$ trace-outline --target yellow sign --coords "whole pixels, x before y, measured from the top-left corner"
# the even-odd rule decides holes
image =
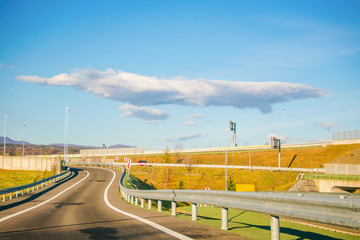
[[[253,184],[236,184],[236,192],[248,192],[252,191],[251,192],[255,191],[255,185]]]

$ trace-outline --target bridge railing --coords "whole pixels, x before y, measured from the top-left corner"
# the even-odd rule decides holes
[[[176,202],[186,202],[192,204],[192,220],[197,220],[197,208],[198,204],[214,205],[220,207],[222,212],[221,229],[228,230],[228,208],[232,208],[269,214],[271,221],[271,233],[272,239],[280,239],[279,216],[334,225],[349,227],[356,229],[360,229],[360,197],[353,195],[347,195],[315,193],[272,192],[241,192],[219,191],[191,190],[135,190],[126,188],[123,183],[126,175],[126,170],[121,167],[123,172],[120,182],[120,190],[122,195],[126,201],[137,206],[140,199],[142,208],[144,205],[144,200],[148,199],[148,207],[151,208],[153,199],[158,201],[158,211],[161,211],[162,201],[170,201],[172,207],[171,212],[174,217],[176,214]],[[119,165],[112,163],[108,164],[90,163],[83,163],[89,166],[93,165],[97,165],[120,168]]]
[[[25,190],[28,194],[31,190],[32,192],[36,190],[54,182],[60,181],[62,179],[66,177],[70,174],[70,170],[68,169],[64,172],[36,182],[20,186],[9,188],[4,189],[0,189],[0,197],[2,194],[3,202],[5,202],[8,195],[8,197],[10,201],[13,197],[18,197],[19,194],[24,195]]]

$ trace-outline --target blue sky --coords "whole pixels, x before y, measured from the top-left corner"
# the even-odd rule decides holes
[[[71,108],[69,123],[69,143],[94,146],[122,144],[142,147],[146,150],[161,150],[179,143],[185,148],[221,147],[226,145],[226,130],[229,120],[236,122],[238,145],[261,145],[269,141],[270,134],[285,138],[287,143],[324,141],[331,140],[332,132],[360,129],[360,1],[79,1],[0,1],[0,96],[0,136],[4,128],[4,114],[8,115],[7,122],[7,136],[16,140],[21,140],[25,123],[25,140],[35,144],[60,143],[64,141],[65,106]]]

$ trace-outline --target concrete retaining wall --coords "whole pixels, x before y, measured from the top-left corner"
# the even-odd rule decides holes
[[[325,180],[315,179],[312,181],[314,181],[319,190],[319,192],[331,192],[346,193],[348,189],[353,189],[355,192],[355,189],[360,189],[360,181],[352,181],[332,180]],[[347,190],[342,190],[345,189]]]
[[[60,162],[59,158],[55,158],[33,157],[5,157],[5,159],[2,155],[0,158],[0,168],[4,169],[15,170],[38,170],[42,171],[49,170],[49,172],[53,168],[59,169],[60,163]]]
[[[360,175],[360,164],[344,164],[330,163],[326,163],[325,166],[325,173],[328,174],[332,174],[349,175]]]
[[[119,155],[128,155],[139,154],[143,153],[142,148],[112,148],[110,149],[81,149],[80,151],[80,155],[95,156],[107,156],[112,155],[110,156]]]

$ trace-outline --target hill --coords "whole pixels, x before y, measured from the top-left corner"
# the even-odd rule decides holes
[[[8,137],[6,137],[6,144],[21,144],[22,146],[23,142],[21,141],[16,141]],[[4,137],[2,136],[0,136],[0,144],[3,144],[4,142]],[[24,141],[25,146],[26,145],[28,145],[31,143]]]
[[[130,173],[142,181],[150,184],[159,189],[172,189],[182,187],[186,189],[204,189],[208,187],[213,190],[224,190],[225,169],[199,168],[191,167],[191,164],[202,164],[225,165],[225,153],[169,154],[165,153],[161,155],[154,155],[130,156],[133,161],[146,160],[150,163],[150,166],[144,167],[133,166]],[[345,155],[351,156],[354,152],[360,151],[360,144],[350,144],[348,145],[330,145],[326,147],[295,148],[289,149],[283,149],[281,154],[282,158],[282,165],[287,167],[296,154],[292,167],[313,168],[323,168],[326,163]],[[297,173],[285,172],[257,171],[252,171],[232,169],[228,169],[229,183],[231,178],[232,184],[255,184],[257,191],[284,191],[291,187],[296,181]],[[278,153],[276,149],[267,149],[269,150],[247,151],[241,151],[228,153],[228,165],[245,165],[260,166],[266,166],[277,167],[278,163]],[[164,168],[151,166],[151,162],[158,163],[182,163],[189,164],[189,167],[179,168]]]

